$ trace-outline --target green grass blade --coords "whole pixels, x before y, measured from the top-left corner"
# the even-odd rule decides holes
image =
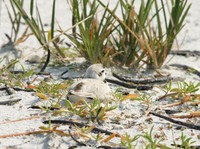
[[[31,0],[30,5],[30,14],[32,18],[33,15],[34,4],[34,0]]]
[[[55,2],[57,1],[53,0],[52,12],[51,23],[51,40],[54,36],[54,30],[55,16],[55,9],[56,3]]]

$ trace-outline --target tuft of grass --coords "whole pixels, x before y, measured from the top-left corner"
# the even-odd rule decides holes
[[[148,142],[144,142],[144,147],[147,149],[151,148],[152,149],[158,149],[156,148],[165,149],[169,149],[171,148],[165,145],[160,143],[164,140],[162,138],[160,139],[159,140],[154,137],[152,133],[153,133],[153,127],[152,127],[149,132],[146,132],[140,136]]]
[[[119,2],[122,14],[122,19],[121,19],[99,0],[98,1],[119,23],[118,27],[116,29],[118,37],[113,36],[114,41],[113,46],[115,50],[115,56],[113,60],[118,63],[130,67],[138,68],[144,65],[148,68],[160,68],[163,64],[172,47],[173,44],[178,34],[184,26],[184,21],[186,17],[191,6],[187,0],[183,1],[179,0],[173,0],[165,4],[164,0],[159,1],[155,0],[151,0],[147,1],[141,0],[138,12],[134,7],[135,3],[135,0],[127,1],[120,0]]]
[[[43,27],[42,22],[39,11],[38,7],[36,5],[36,12],[38,16],[38,20],[34,19],[33,15],[34,7],[34,0],[31,0],[30,5],[30,18],[29,15],[27,13],[20,4],[18,0],[13,0],[13,3],[18,10],[21,16],[22,16],[26,23],[32,31],[37,39],[41,45],[45,45],[47,42],[45,35],[45,32]],[[44,46],[44,47],[47,51],[48,47],[48,46]]]
[[[98,22],[97,15],[99,6],[95,0],[92,1],[86,0],[80,2],[77,0],[72,0],[71,3],[73,16],[72,23],[74,25],[80,22],[83,22],[82,23],[76,26],[77,27],[73,29],[73,34],[71,35],[65,34],[74,44],[79,53],[84,57],[90,62],[93,63],[99,63],[99,62],[104,64],[108,63],[108,60],[112,53],[112,49],[109,45],[109,38],[114,29],[114,21],[115,21],[112,15],[105,9],[103,12],[102,17],[101,15]],[[114,13],[117,7],[117,5],[113,11],[113,13]],[[85,19],[88,18],[89,16],[90,18],[86,20]]]
[[[33,76],[35,73],[33,69],[31,69],[27,71],[25,71],[24,66],[20,64],[18,60],[14,60],[12,61],[6,66],[4,66],[4,67],[0,69],[0,76],[1,78],[0,83],[2,83],[10,87],[20,87],[24,88],[27,84],[28,83],[24,81],[30,80],[28,78]],[[23,73],[19,73],[17,74],[13,73],[10,69],[16,64],[19,63],[23,71],[21,72]]]
[[[183,131],[181,134],[181,147],[186,148],[191,148],[191,145],[194,143],[196,142],[194,140],[193,142],[191,137],[186,137],[188,136],[184,135]]]
[[[171,83],[168,83],[165,87],[166,90],[166,94],[171,94],[173,93],[179,97],[186,97],[184,96],[194,94],[199,90],[200,84],[200,83],[196,83],[196,85],[194,82],[190,82],[188,83],[184,81],[182,82],[177,82],[177,83],[176,87],[172,87],[172,81],[169,82]]]
[[[141,136],[137,135],[133,137],[132,137],[128,134],[126,132],[125,136],[121,136],[121,145],[128,148],[129,149],[133,149],[131,148],[137,147],[135,146],[137,145],[133,146],[133,143],[137,141],[140,137]]]
[[[56,1],[54,0],[52,6],[52,11],[51,24],[51,28],[48,37],[49,37],[48,39],[45,33],[47,32],[44,29],[42,19],[36,2],[36,6],[34,0],[31,0],[30,3],[30,12],[29,14],[25,11],[20,2],[21,1],[16,0],[12,0],[13,4],[16,8],[18,11],[20,15],[25,21],[28,26],[31,30],[33,34],[41,45],[48,53],[46,61],[44,65],[41,69],[40,71],[43,72],[46,68],[50,60],[50,51],[49,42],[47,41],[52,41],[53,44],[55,48],[62,57],[65,57],[64,53],[60,49],[56,42],[58,39],[59,38],[54,38],[54,32],[55,14],[55,9]],[[36,11],[36,18],[34,18],[33,13],[34,15],[34,11]]]
[[[81,1],[77,0],[71,0],[67,3],[71,5],[72,11],[72,35],[67,34],[60,29],[62,33],[60,34],[65,34],[73,43],[80,54],[84,57],[91,63],[102,63],[106,65],[114,64],[125,65],[129,67],[139,68],[143,66],[147,68],[159,68],[162,66],[166,59],[178,34],[184,26],[184,21],[192,4],[188,4],[188,0],[183,1],[179,0],[164,1],[150,0],[149,1],[141,0],[139,4],[139,11],[134,8],[135,0],[120,0],[112,11],[109,7],[99,0],[85,0]],[[35,6],[34,0],[30,0],[30,13],[25,12],[22,5],[23,1],[14,0],[9,2],[13,5],[12,9],[15,13],[15,20],[10,17],[12,24],[16,19],[17,23],[17,27],[12,27],[16,35],[17,35],[21,18],[22,17],[44,49],[48,51],[48,56],[45,64],[41,71],[44,71],[49,61],[50,54],[49,43],[52,42],[56,50],[63,59],[65,55],[56,42],[60,40],[54,34],[55,30],[54,26],[56,9],[55,11],[56,1],[53,1],[52,6],[51,28],[48,33],[48,40],[46,37],[39,11],[37,5]],[[121,20],[116,13],[117,7],[121,7]],[[102,15],[99,15],[99,10],[100,6],[103,6],[103,10]],[[34,19],[33,12],[36,11],[37,19]],[[22,38],[24,38],[31,35],[25,36],[26,30]],[[117,34],[116,37],[113,33]]]
[[[103,108],[101,105],[101,101],[98,99],[93,99],[95,100],[91,103],[88,103],[87,101],[80,99],[80,102],[74,103],[72,103],[68,100],[66,100],[66,108],[73,114],[75,114],[83,118],[86,118],[92,121],[97,120],[97,119],[102,121],[106,120],[106,113],[109,111],[113,110],[117,108],[117,106],[111,105],[108,102]]]
[[[138,64],[142,61],[146,61],[144,59],[146,55],[145,56],[145,51],[142,51],[145,47],[147,51],[148,50],[145,41],[144,29],[146,28],[147,20],[154,0],[150,0],[146,3],[142,0],[140,5],[139,12],[137,13],[134,6],[134,0],[130,1],[131,2],[127,1],[120,0],[119,2],[121,10],[122,16],[122,20],[114,14],[117,21],[118,19],[119,25],[117,29],[116,28],[117,33],[117,37],[113,37],[115,47],[116,55],[113,60],[116,61],[122,65],[130,66],[136,68],[140,65]]]
[[[6,4],[5,0],[2,1],[4,2],[9,18],[10,22],[12,25],[11,31],[10,35],[6,35],[9,36],[10,42],[16,43],[17,41],[19,30],[20,30],[21,20],[22,17],[21,16],[17,10],[14,6],[14,2],[11,0],[9,0],[9,3],[11,7],[11,9],[8,8],[10,7]],[[24,0],[19,0],[18,2],[21,7],[23,7]],[[26,31],[25,32],[26,34]]]
[[[41,81],[38,85],[36,91],[37,93],[41,93],[45,95],[47,95],[52,98],[61,98],[63,94],[62,92],[67,89],[69,85],[68,82],[54,83],[54,81],[50,83],[43,81]]]

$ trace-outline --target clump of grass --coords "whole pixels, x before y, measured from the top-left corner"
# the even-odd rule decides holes
[[[51,28],[48,34],[49,34],[47,39],[46,32],[44,29],[42,20],[37,4],[35,5],[34,0],[31,0],[30,3],[30,14],[27,13],[22,6],[18,0],[13,0],[13,5],[16,7],[20,14],[23,18],[28,26],[29,27],[36,38],[41,45],[48,53],[46,61],[44,65],[41,69],[40,71],[43,72],[46,68],[50,60],[50,51],[49,42],[50,40],[53,44],[55,48],[62,57],[64,57],[65,56],[63,52],[62,52],[57,44],[56,40],[58,40],[56,37],[54,40],[54,31],[55,13],[55,9],[56,1],[54,0],[52,6],[52,11],[51,24]],[[34,10],[36,11],[36,16],[37,14],[36,20],[33,15]]]
[[[24,66],[20,64],[18,60],[14,60],[12,61],[8,64],[9,65],[3,67],[3,68],[0,69],[0,76],[1,78],[0,83],[2,83],[10,87],[17,87],[24,88],[27,84],[28,83],[24,81],[28,81],[28,78],[34,75],[35,73],[33,69],[31,69],[27,71],[25,71]],[[16,74],[12,72],[12,66],[13,68],[15,64],[19,63],[23,71],[21,72],[23,73],[16,73]]]
[[[135,0],[127,1],[120,0],[113,10],[109,10],[108,5],[103,4],[102,1],[88,0],[84,0],[80,2],[77,0],[70,0],[68,4],[72,5],[72,33],[71,35],[64,33],[74,44],[79,53],[91,63],[96,63],[100,62],[106,65],[115,64],[125,65],[129,67],[139,68],[145,65],[148,68],[160,68],[163,64],[172,47],[173,44],[178,34],[184,26],[184,20],[187,15],[191,5],[187,0],[184,1],[180,0],[173,0],[169,2],[162,0],[158,2],[157,0],[141,1],[138,12],[135,8]],[[31,0],[30,5],[30,16],[23,9],[21,1],[13,0],[12,4],[16,6],[21,15],[18,19],[19,21],[22,16],[43,48],[48,51],[48,57],[45,65],[41,70],[43,72],[49,60],[50,53],[49,46],[49,42],[52,42],[55,48],[62,57],[65,57],[65,55],[58,45],[54,33],[55,7],[56,3],[55,0],[53,2],[51,29],[48,35],[48,40],[45,36],[45,33],[39,11],[37,5],[34,7],[34,0]],[[115,12],[119,5],[120,9],[121,7],[122,19],[119,18],[115,13]],[[101,5],[104,9],[102,15],[97,17]],[[38,19],[34,19],[33,14],[34,8],[36,8]],[[118,36],[112,36],[114,31]]]
[[[174,0],[170,1],[170,4],[166,3],[162,0],[158,3],[157,0],[142,1],[140,2],[139,11],[134,8],[135,0],[128,1],[124,1],[120,0],[119,4],[120,4],[122,15],[122,19],[121,19],[99,0],[97,1],[112,14],[119,23],[119,25],[116,29],[118,36],[113,38],[116,56],[112,59],[122,65],[125,65],[129,67],[133,67],[137,68],[145,65],[149,68],[160,68],[163,64],[178,34],[184,26],[184,21],[187,14],[190,8],[191,4],[188,5],[188,1]],[[166,9],[166,7],[169,8],[171,7],[171,9]]]
[[[132,137],[128,134],[126,133],[125,135],[121,137],[121,145],[128,148],[128,149],[132,149],[133,148],[137,146],[132,144],[135,143],[140,137],[141,136],[137,135],[133,137]]]
[[[77,26],[77,27],[73,29],[73,34],[71,35],[67,35],[66,33],[67,36],[74,44],[79,53],[89,61],[92,63],[96,63],[100,62],[105,64],[108,63],[108,60],[111,55],[111,47],[109,47],[109,37],[112,32],[113,32],[114,28],[113,23],[114,25],[114,17],[105,9],[103,12],[102,17],[101,15],[98,22],[98,18],[97,20],[98,10],[99,6],[95,0],[89,1],[90,0],[85,0],[80,2],[77,0],[72,0],[71,2],[73,17],[72,24],[74,25],[80,22],[83,22]],[[116,12],[114,8],[113,13]],[[87,20],[84,19],[88,18]]]
[[[122,16],[122,20],[119,18],[114,14],[119,23],[119,25],[117,29],[116,28],[117,34],[117,36],[113,36],[115,50],[117,54],[114,58],[114,61],[116,61],[120,64],[121,62],[121,65],[132,66],[138,67],[140,62],[144,60],[145,56],[144,52],[141,52],[141,49],[139,45],[144,45],[142,39],[144,36],[144,30],[146,26],[146,22],[150,12],[153,2],[153,0],[148,1],[145,5],[143,0],[141,2],[139,12],[137,14],[134,5],[135,0],[129,1],[131,2],[127,1],[120,0],[119,2],[121,10]]]
[[[105,121],[106,117],[106,112],[116,109],[117,106],[113,105],[111,105],[107,102],[105,106],[103,108],[101,105],[101,101],[98,99],[94,99],[94,101],[90,103],[86,102],[88,101],[82,100],[80,98],[80,102],[75,103],[71,103],[69,100],[66,100],[66,107],[70,112],[71,110],[72,114],[78,115],[83,118],[89,119],[89,120],[93,121],[98,119],[99,120]]]
[[[180,147],[187,148],[191,148],[191,145],[195,143],[195,141],[193,141],[191,137],[188,137],[185,135],[184,134],[182,131],[181,135],[180,139],[181,137],[181,143]]]
[[[4,3],[7,10],[7,11],[9,18],[10,21],[12,26],[11,28],[11,32],[10,35],[5,35],[9,38],[10,42],[16,43],[17,41],[19,30],[20,30],[21,20],[22,17],[21,16],[17,10],[14,6],[14,4],[12,0],[9,0],[9,4],[11,7],[11,9],[9,9],[9,7],[4,0],[3,1]],[[23,7],[24,0],[23,2],[23,0],[19,0],[18,2],[21,7]],[[26,34],[27,29],[25,32]]]
[[[159,143],[163,140],[161,139],[162,140],[158,140],[154,138],[152,133],[153,131],[153,126],[150,131],[151,132],[147,132],[142,135],[142,139],[143,138],[148,142],[143,143],[145,144],[145,148],[148,148],[155,149],[162,146],[164,147],[165,146]]]
[[[41,81],[37,86],[36,91],[37,93],[41,93],[48,96],[52,98],[61,98],[63,94],[62,92],[67,89],[69,85],[68,82],[54,83],[54,81],[52,82],[48,82],[50,83],[43,81]]]
[[[196,85],[194,82],[190,82],[188,83],[184,81],[180,82],[177,82],[175,87],[171,86],[173,85],[171,80],[165,87],[165,95],[163,96],[168,96],[166,95],[172,96],[176,96],[181,97],[179,98],[185,97],[189,95],[195,95],[198,90],[199,90],[200,84],[200,83],[196,83]]]

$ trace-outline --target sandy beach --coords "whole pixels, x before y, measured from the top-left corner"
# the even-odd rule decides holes
[[[35,92],[19,91],[14,90],[10,96],[4,89],[0,90],[0,103],[5,101],[14,100],[20,100],[12,105],[0,105],[0,148],[6,148],[35,149],[58,148],[62,149],[77,146],[77,148],[95,148],[98,146],[105,145],[115,147],[120,146],[120,137],[115,137],[108,142],[98,141],[96,143],[94,138],[97,134],[91,132],[87,134],[89,136],[76,136],[80,142],[86,142],[87,146],[82,146],[76,142],[69,134],[69,130],[75,131],[75,128],[70,129],[68,125],[52,124],[51,127],[67,134],[45,131],[40,128],[48,127],[48,124],[42,123],[47,120],[69,120],[87,124],[105,130],[123,135],[127,134],[133,137],[137,135],[143,135],[152,129],[152,135],[155,140],[162,140],[161,143],[171,148],[175,148],[172,144],[176,143],[181,145],[181,134],[184,134],[187,138],[191,138],[194,142],[191,146],[200,146],[200,129],[192,129],[178,125],[152,115],[149,112],[171,102],[170,100],[156,100],[165,94],[159,87],[160,84],[155,84],[151,90],[143,91],[139,91],[135,89],[130,89],[122,88],[132,94],[145,94],[150,100],[126,100],[122,102],[111,103],[118,108],[106,113],[106,120],[101,124],[89,122],[77,115],[67,112],[63,114],[54,116],[56,110],[51,110],[47,111],[39,109],[29,108],[36,105],[43,106],[48,106],[52,103],[47,100],[42,100]],[[4,34],[10,34],[11,30],[11,26],[7,12],[4,4],[1,0],[2,3],[0,23],[0,61],[0,69],[11,60],[18,58],[20,63],[15,66],[15,70],[21,70],[23,65],[26,70],[33,68],[38,71],[38,64],[30,64],[26,62],[33,56],[38,55],[40,59],[46,54],[34,37],[32,36],[22,43],[14,47],[11,45],[3,46],[9,41]],[[200,8],[199,10],[200,1],[194,0],[190,0],[192,6],[187,17],[185,26],[178,36],[179,49],[174,45],[173,50],[177,50],[200,51]],[[174,80],[173,86],[176,86],[176,80],[185,80],[185,82],[192,82],[196,85],[200,80],[200,76],[191,72],[184,70],[180,67],[174,67],[173,64],[187,65],[200,71],[200,62],[199,55],[190,56],[185,56],[170,54],[161,70],[169,74]],[[79,69],[79,66],[85,61],[81,58],[77,58],[72,61],[74,65],[67,63],[60,67],[48,67],[46,71],[51,75],[34,75],[23,80],[23,82],[32,81],[36,79],[35,83],[36,87],[40,81],[47,79],[46,83],[65,83],[66,80],[63,80],[60,75],[66,70],[70,70],[69,77],[79,76],[84,74],[86,68]],[[58,0],[56,7],[56,21],[64,30],[70,28],[71,24],[71,13],[70,8],[65,0]],[[159,114],[170,116],[165,113],[166,109],[181,111],[180,115],[186,115],[192,112],[200,112],[200,103],[194,106],[188,102],[183,104],[158,110]],[[50,30],[51,14],[51,4],[41,0],[37,2],[46,30]],[[193,118],[177,119],[176,120],[194,124],[200,127],[200,117],[191,117]],[[132,144],[136,148],[141,148],[145,141],[142,137]],[[65,108],[65,104],[67,89],[62,92],[62,96],[60,100],[62,108]],[[111,72],[111,68],[106,68],[108,78],[113,79]],[[109,83],[114,92],[119,86]],[[19,35],[23,33],[26,26],[22,24]],[[29,1],[27,0],[24,5],[28,11]],[[6,86],[2,83],[0,83],[0,89]],[[103,140],[110,136],[104,134]],[[51,99],[54,104],[58,100]],[[195,94],[200,94],[199,89]],[[68,38],[63,40],[69,42]],[[111,3],[112,8],[115,3]],[[141,72],[141,76],[144,76]]]

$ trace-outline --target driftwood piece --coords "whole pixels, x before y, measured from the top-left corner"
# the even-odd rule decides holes
[[[166,120],[175,124],[187,127],[191,129],[200,130],[200,126],[199,125],[195,125],[188,123],[176,120],[173,119],[169,117],[155,113],[156,112],[151,112],[148,114],[151,114],[158,117]]]

